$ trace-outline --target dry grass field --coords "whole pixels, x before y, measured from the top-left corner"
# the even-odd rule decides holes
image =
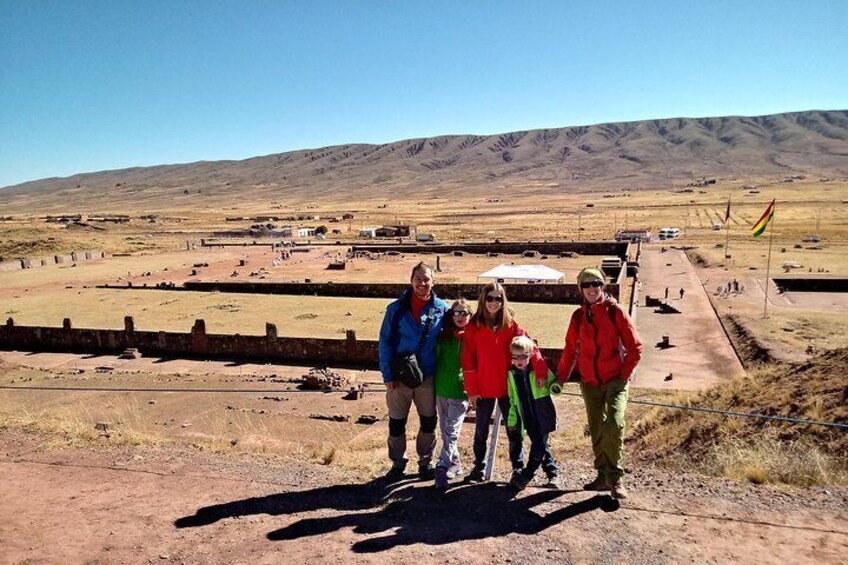
[[[24,323],[60,324],[63,317],[71,317],[77,326],[120,327],[123,315],[135,315],[138,326],[186,331],[195,318],[206,317],[210,330],[261,333],[265,321],[276,321],[282,335],[337,335],[344,329],[355,329],[361,336],[373,335],[386,302],[323,300],[293,305],[284,298],[250,297],[189,297],[100,292],[79,287],[130,280],[136,285],[187,280],[193,263],[210,262],[210,269],[199,269],[197,279],[227,279],[236,270],[242,279],[261,269],[264,280],[404,281],[417,257],[408,257],[396,262],[355,260],[343,274],[323,269],[341,250],[332,246],[296,256],[279,268],[271,267],[271,249],[256,247],[177,251],[213,232],[248,227],[251,221],[226,222],[226,215],[311,213],[325,216],[353,212],[356,219],[326,226],[343,230],[336,238],[344,244],[358,242],[358,228],[400,221],[411,223],[445,241],[608,239],[619,228],[678,226],[685,235],[673,244],[689,246],[711,266],[698,272],[707,291],[734,278],[747,281],[747,295],[714,301],[720,313],[734,313],[763,338],[802,352],[812,339],[820,347],[844,346],[847,333],[837,306],[816,307],[813,297],[789,305],[770,288],[773,318],[761,321],[761,298],[752,291],[763,284],[768,237],[751,238],[750,227],[773,197],[777,200],[771,274],[781,274],[784,260],[804,265],[795,272],[825,270],[834,275],[848,276],[848,182],[841,180],[770,178],[722,179],[711,185],[686,189],[623,191],[564,194],[539,182],[507,185],[494,203],[480,197],[426,198],[416,201],[372,199],[355,203],[330,197],[305,205],[251,201],[249,196],[232,201],[232,206],[210,210],[179,210],[158,202],[159,222],[134,218],[129,224],[100,224],[101,230],[63,228],[31,216],[16,215],[11,221],[0,222],[0,256],[40,256],[88,248],[133,255],[75,267],[54,267],[0,274],[0,312]],[[521,320],[548,345],[558,342],[568,310],[517,305]],[[503,262],[534,262],[513,257],[487,258],[442,257],[442,282],[475,281],[477,273]],[[599,257],[543,260],[572,278],[582,265],[598,263]],[[724,261],[726,231],[714,231],[711,226],[724,217],[728,195],[732,197],[730,259]],[[800,239],[816,230],[823,239],[819,245],[802,244]],[[311,323],[296,316],[310,313],[320,315]],[[787,324],[807,328],[800,331],[786,330]],[[241,257],[249,261],[244,269],[237,266]],[[303,223],[314,225],[325,223],[318,220]]]

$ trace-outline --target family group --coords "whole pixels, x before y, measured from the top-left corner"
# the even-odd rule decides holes
[[[555,373],[549,369],[535,342],[517,322],[503,285],[491,282],[482,287],[475,306],[461,297],[450,305],[434,293],[435,270],[423,261],[413,267],[409,288],[388,306],[380,331],[379,356],[389,416],[388,455],[392,465],[386,478],[393,482],[404,478],[408,461],[406,454],[406,426],[413,403],[420,421],[416,441],[419,478],[433,481],[442,490],[463,473],[458,444],[462,424],[470,407],[476,409],[472,466],[464,481],[481,483],[486,475],[487,449],[491,417],[497,405],[506,420],[509,458],[512,466],[510,486],[519,491],[525,489],[541,467],[551,487],[561,488],[560,474],[549,445],[549,436],[557,430],[557,417],[551,393],[567,381],[576,367],[587,415],[597,477],[582,487],[586,490],[611,492],[615,498],[626,498],[622,457],[629,381],[642,355],[642,345],[630,317],[605,290],[605,272],[593,266],[582,269],[577,278],[582,305],[572,313],[566,333],[563,351]],[[433,465],[437,424],[441,431],[442,447],[438,461]],[[523,443],[525,433],[531,442],[526,464]]]

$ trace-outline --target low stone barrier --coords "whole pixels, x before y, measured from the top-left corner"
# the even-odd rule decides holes
[[[267,323],[264,336],[247,336],[236,334],[207,334],[204,319],[197,320],[189,333],[136,330],[133,317],[126,317],[124,330],[74,328],[70,319],[64,319],[62,327],[24,326],[16,325],[11,317],[0,328],[0,349],[9,350],[92,353],[101,352],[118,354],[129,348],[138,349],[142,355],[212,359],[247,359],[262,362],[278,362],[327,366],[378,369],[378,342],[374,340],[358,340],[354,331],[348,330],[344,339],[278,337],[276,325]],[[561,353],[561,349],[542,349],[542,353],[551,368],[555,370]]]

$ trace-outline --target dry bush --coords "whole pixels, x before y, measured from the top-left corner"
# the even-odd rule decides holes
[[[844,483],[848,472],[848,438],[842,429],[817,425],[770,421],[764,419],[680,410],[654,409],[638,420],[628,441],[630,454],[639,459],[660,462],[668,466],[698,469],[708,473],[760,482],[784,482],[798,485]],[[848,420],[848,390],[844,378],[848,363],[848,348],[824,353],[806,363],[794,365],[774,365],[764,366],[746,375],[697,394],[691,400],[691,406],[764,415],[835,422],[845,424]]]
[[[73,405],[32,412],[22,407],[0,414],[0,428],[18,428],[46,436],[46,447],[88,446],[92,444],[116,446],[133,446],[161,444],[168,441],[155,431],[152,425],[141,412],[137,402],[124,400],[111,407],[108,420],[94,416],[87,406]],[[108,421],[108,429],[99,430],[95,427],[99,421]]]
[[[788,442],[767,438],[763,438],[752,441],[736,439],[715,446],[698,469],[706,473],[738,480],[746,480],[756,484],[769,483],[783,483],[803,486],[818,485],[848,485],[848,467],[831,456],[824,453],[811,440],[803,440]]]

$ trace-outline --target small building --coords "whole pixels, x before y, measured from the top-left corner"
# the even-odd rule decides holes
[[[359,237],[364,238],[375,238],[376,236],[377,228],[368,227],[360,229],[359,233]]]
[[[297,230],[297,237],[314,237],[315,233],[315,228],[311,227],[298,227]]]
[[[375,232],[377,237],[389,237],[393,238],[395,237],[399,237],[399,231],[396,227],[392,226],[384,226],[376,229]]]
[[[417,231],[416,227],[406,224],[396,224],[394,225],[385,225],[377,229],[377,237],[390,237],[394,238],[399,237],[415,237]]]
[[[647,229],[632,229],[628,230],[619,230],[615,235],[615,241],[625,241],[638,242],[640,241],[647,242],[651,240],[651,232]]]

